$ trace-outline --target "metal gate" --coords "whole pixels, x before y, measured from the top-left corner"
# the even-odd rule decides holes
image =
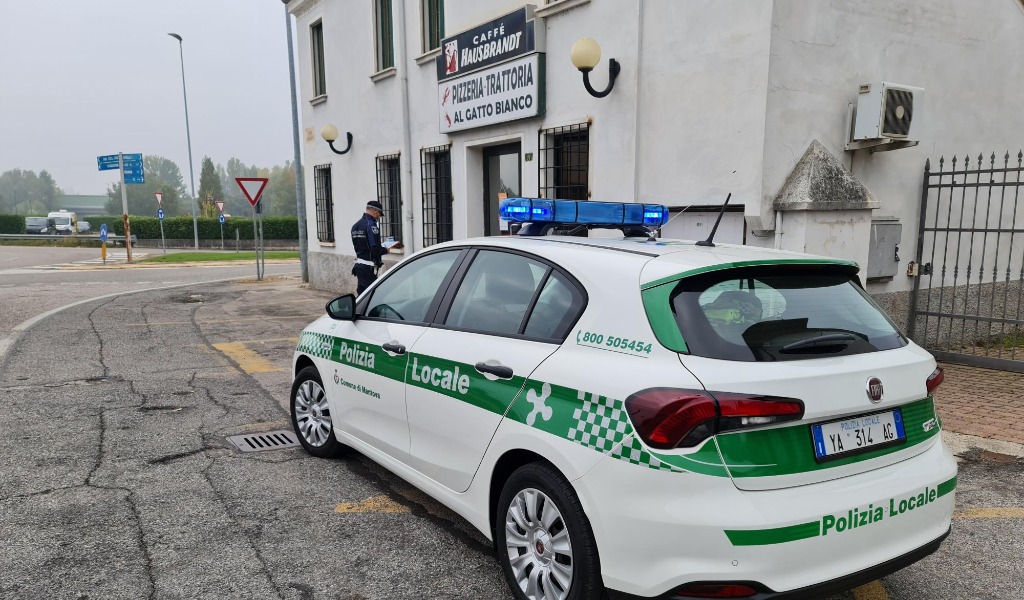
[[[1024,233],[1024,179],[1024,152],[1017,152],[1015,166],[1008,151],[998,166],[996,156],[958,159],[955,155],[948,165],[940,158],[938,171],[932,172],[929,160],[924,169],[917,253],[919,263],[910,302],[909,336],[929,350],[940,360],[1024,373]]]

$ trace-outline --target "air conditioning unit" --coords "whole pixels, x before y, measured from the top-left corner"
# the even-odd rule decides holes
[[[876,82],[860,86],[856,110],[856,115],[851,142],[858,142],[868,140],[910,140],[913,119],[915,115],[915,108],[920,110],[920,102],[924,89],[919,87],[885,82]]]

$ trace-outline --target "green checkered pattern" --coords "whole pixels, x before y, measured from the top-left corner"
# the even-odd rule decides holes
[[[331,353],[333,341],[333,336],[318,333],[308,332],[302,332],[296,351],[308,354],[321,359],[331,359]]]
[[[584,446],[611,456],[616,459],[658,470],[683,471],[661,461],[646,451],[637,439],[629,422],[621,400],[604,397],[579,391],[578,398],[582,405],[574,410],[573,417],[574,422],[568,433],[569,439]]]

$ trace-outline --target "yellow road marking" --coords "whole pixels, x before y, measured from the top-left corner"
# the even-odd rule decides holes
[[[889,598],[883,584],[877,580],[853,589],[854,598],[857,600],[888,600]]]
[[[236,362],[243,371],[250,374],[281,372],[287,370],[278,367],[255,352],[249,349],[244,342],[231,342],[227,343],[213,344],[213,347],[220,351]]]
[[[382,495],[371,497],[361,502],[355,503],[338,503],[335,509],[335,513],[405,513],[410,512],[409,508],[397,503]]]
[[[990,508],[982,508],[970,509],[958,512],[954,514],[954,518],[973,519],[1015,519],[1024,518],[1024,507],[994,507]]]

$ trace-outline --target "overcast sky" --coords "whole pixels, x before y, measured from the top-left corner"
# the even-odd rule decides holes
[[[13,168],[49,171],[66,193],[105,194],[108,184],[117,179],[116,171],[97,171],[96,156],[120,152],[154,154],[172,159],[180,166],[187,188],[189,180],[184,106],[178,41],[166,34],[172,31],[182,36],[194,170],[197,190],[201,159],[207,154],[217,165],[233,156],[260,167],[281,164],[293,157],[284,5],[278,0],[0,0],[0,173]]]

